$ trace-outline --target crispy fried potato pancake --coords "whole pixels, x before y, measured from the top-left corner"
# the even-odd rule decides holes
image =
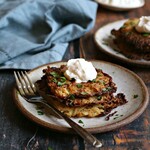
[[[103,116],[107,114],[113,109],[117,107],[126,103],[128,103],[127,102],[124,95],[123,94],[119,94],[115,97],[111,96],[111,99],[109,99],[101,98],[100,103],[98,104],[89,105],[85,105],[78,107],[73,107],[68,106],[61,102],[55,99],[53,99],[47,94],[43,91],[39,91],[41,96],[45,98],[47,101],[49,103],[59,110],[60,111],[65,114],[69,117],[90,117],[90,118],[94,117]],[[89,98],[92,99],[92,97]],[[87,101],[89,100],[88,98]]]
[[[141,59],[150,60],[150,34],[142,33],[137,32],[135,28],[136,25],[138,24],[139,20],[138,18],[133,18],[135,19],[130,19],[126,22],[124,24],[121,28],[117,30],[113,29],[111,32],[111,34],[115,36],[114,42],[116,46],[117,44],[118,49],[115,49],[119,52],[123,54],[127,57],[131,59]]]
[[[46,80],[39,80],[36,85],[38,90],[39,90],[40,95],[44,97],[47,101],[49,103],[65,114],[69,117],[92,117],[103,116],[107,114],[113,109],[117,107],[126,103],[127,103],[127,99],[126,101],[124,94],[121,93],[117,94],[118,95],[114,97],[111,93],[106,93],[100,96],[94,96],[86,98],[77,98],[73,100],[63,100],[55,98],[52,98],[48,95],[50,94],[48,88],[47,90],[47,86],[45,84]]]
[[[76,83],[74,79],[70,80],[68,80],[64,75],[64,71],[65,73],[66,65],[65,67],[64,65],[59,68],[51,67],[48,66],[45,70],[44,68],[45,77],[47,81],[48,86],[51,93],[57,97],[63,99],[68,99],[81,98],[85,98],[90,97],[96,95],[101,95],[105,93],[111,93],[116,92],[116,87],[115,83],[112,82],[112,78],[107,74],[102,72],[102,70],[97,70],[97,77],[93,81],[83,82],[79,84],[80,83]]]

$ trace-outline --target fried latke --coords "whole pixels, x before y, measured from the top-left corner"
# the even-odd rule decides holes
[[[116,46],[117,44],[118,49],[115,49],[119,52],[123,54],[127,57],[131,59],[141,59],[150,60],[150,34],[142,33],[137,32],[135,28],[136,24],[137,25],[139,21],[139,19],[137,18],[133,19],[130,19],[126,22],[125,22],[121,28],[117,30],[113,29],[111,32],[111,34],[115,36],[114,43]]]
[[[60,111],[69,117],[94,117],[103,116],[107,114],[113,109],[117,107],[126,103],[127,103],[127,99],[126,101],[124,94],[116,94],[118,95],[114,97],[112,94],[105,94],[100,97],[93,96],[86,99],[85,98],[72,100],[72,103],[68,103],[68,101],[61,101],[61,100],[56,98],[52,98],[47,91],[49,90],[45,88],[43,83],[41,82],[43,81],[38,81],[37,84],[36,84],[39,91],[40,95],[46,99],[48,103],[49,103],[59,110]]]
[[[77,83],[76,83],[74,79],[70,80],[67,79],[64,75],[65,70],[66,66],[62,66],[59,68],[51,67],[50,69],[49,65],[45,70],[44,68],[45,77],[47,81],[47,84],[51,93],[57,97],[63,99],[73,99],[78,97],[79,98],[85,98],[96,95],[100,95],[104,93],[112,93],[116,91],[116,87],[115,83],[112,82],[112,78],[107,74],[102,72],[103,71],[99,69],[99,71],[97,68],[97,76],[94,80],[86,82],[82,82],[81,84]]]

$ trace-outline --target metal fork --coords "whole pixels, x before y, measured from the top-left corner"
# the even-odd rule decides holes
[[[86,130],[73,121],[68,117],[53,106],[48,103],[41,97],[39,95],[35,86],[31,80],[30,79],[27,72],[26,71],[16,72],[14,70],[14,75],[16,80],[17,88],[21,96],[25,98],[24,99],[31,103],[40,103],[44,104],[50,108],[54,113],[65,120],[80,136],[87,142],[97,148],[101,147],[102,145],[102,144],[99,140]]]

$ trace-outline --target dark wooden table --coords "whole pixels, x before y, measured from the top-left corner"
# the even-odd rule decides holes
[[[0,73],[0,136],[0,150],[25,150],[28,144],[30,150],[94,150],[91,146],[84,142],[82,138],[77,135],[71,135],[53,132],[37,125],[26,118],[17,108],[13,103],[12,94],[12,89],[14,85],[15,81],[13,74],[13,70],[1,70]],[[80,44],[82,48],[80,51],[80,57],[83,57],[87,59],[95,59],[109,61],[123,66],[133,71],[141,77],[145,83],[150,93],[150,69],[142,68],[137,67],[120,62],[100,52],[96,46],[93,39],[93,35],[98,28],[105,24],[116,20],[133,17],[147,16],[150,15],[150,0],[146,0],[146,5],[142,8],[137,9],[127,12],[115,12],[104,9],[103,10],[100,6],[98,10],[96,22],[93,30],[80,39]],[[100,133],[95,135],[98,139],[102,141],[104,146],[100,150],[149,150],[150,148],[150,104],[143,114],[137,119],[131,123],[127,125],[113,131],[105,133]],[[79,42],[75,41],[70,47],[70,48],[66,53],[63,59],[67,59],[79,57],[78,46]]]

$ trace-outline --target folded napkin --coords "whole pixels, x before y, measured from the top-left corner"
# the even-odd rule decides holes
[[[8,11],[1,16],[0,21],[0,69],[16,68],[17,69],[31,69],[40,65],[51,62],[61,60],[68,46],[68,42],[80,37],[87,32],[92,28],[95,22],[96,13],[97,9],[97,4],[90,0],[25,0],[27,1],[22,1],[13,6],[16,8],[12,8],[13,5],[0,4],[0,8],[6,7],[10,6],[10,11]]]

